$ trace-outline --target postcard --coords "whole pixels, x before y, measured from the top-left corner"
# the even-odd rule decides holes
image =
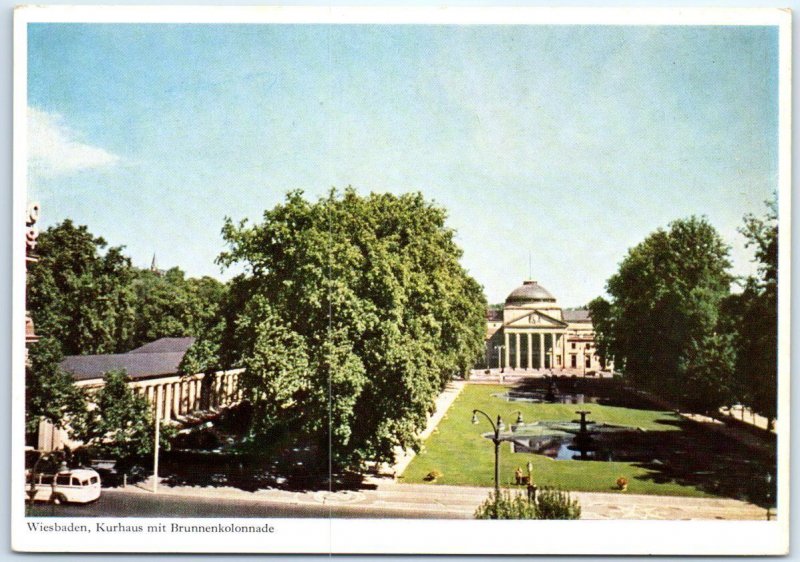
[[[788,551],[789,491],[790,111],[791,13],[776,9],[649,9],[24,6],[14,13],[14,229],[12,546],[18,551],[75,552],[464,554],[782,554]]]

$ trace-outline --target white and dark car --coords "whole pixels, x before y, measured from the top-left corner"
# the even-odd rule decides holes
[[[64,469],[56,473],[37,473],[33,475],[29,472],[26,478],[26,497],[32,501],[47,501],[55,504],[70,503],[88,503],[98,499],[101,492],[101,483],[99,474],[94,470],[86,468]]]

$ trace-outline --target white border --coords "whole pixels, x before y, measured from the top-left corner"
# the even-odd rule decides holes
[[[15,9],[15,18],[24,18],[26,22],[159,23],[249,23],[402,24],[514,25],[525,24],[654,25],[789,25],[790,12],[786,10],[763,8],[555,8],[529,7],[422,7],[268,6],[223,7],[219,6],[142,6],[128,7],[106,6],[23,6]]]
[[[24,220],[26,201],[27,24],[34,22],[242,23],[409,24],[511,25],[530,24],[652,25],[776,25],[779,29],[779,207],[780,211],[779,330],[778,520],[774,521],[570,521],[503,521],[304,519],[275,519],[275,535],[193,535],[187,539],[174,535],[40,535],[27,530],[22,491],[22,470],[11,470],[12,547],[16,550],[51,552],[133,552],[408,553],[453,554],[689,554],[702,555],[783,554],[788,551],[789,523],[790,332],[791,202],[791,12],[779,9],[665,8],[551,8],[520,7],[486,8],[456,7],[216,7],[202,6],[122,7],[100,6],[26,6],[14,10],[14,184],[12,241],[13,279],[12,302],[12,468],[22,464],[24,413]],[[161,519],[62,519],[58,522],[133,521],[156,522]],[[234,520],[255,523],[260,519]]]

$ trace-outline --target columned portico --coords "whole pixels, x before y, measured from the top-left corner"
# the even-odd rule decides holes
[[[503,367],[511,369],[542,369],[565,370],[573,373],[607,369],[610,365],[601,363],[594,341],[594,331],[589,312],[586,308],[563,309],[559,306],[555,297],[535,281],[525,281],[523,285],[514,290],[506,299],[502,312],[494,308],[487,312],[486,356],[491,357],[503,347],[503,354],[498,356]],[[491,367],[491,360],[486,366]]]

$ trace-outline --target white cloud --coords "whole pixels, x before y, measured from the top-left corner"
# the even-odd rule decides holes
[[[64,119],[60,114],[47,112],[33,107],[28,107],[28,163],[31,174],[46,177],[52,177],[71,174],[82,171],[113,166],[119,162],[120,157],[103,149],[81,142],[79,135],[64,123]]]

